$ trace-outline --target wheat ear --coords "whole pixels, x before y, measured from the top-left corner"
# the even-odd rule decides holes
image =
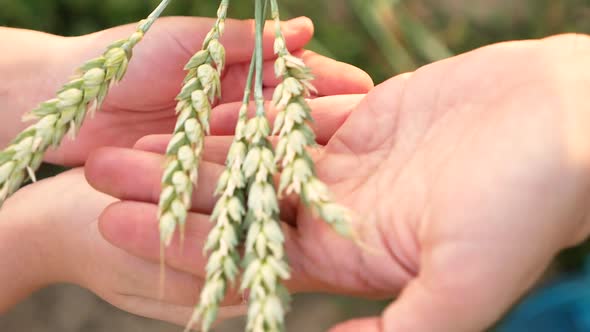
[[[183,242],[187,212],[190,208],[193,188],[198,179],[198,169],[202,156],[205,135],[209,133],[209,120],[213,104],[221,95],[220,75],[225,65],[225,50],[218,39],[223,35],[229,0],[222,0],[219,7],[215,24],[204,40],[202,49],[191,58],[185,67],[188,72],[181,91],[177,98],[176,110],[178,117],[173,136],[167,148],[167,161],[164,167],[165,171],[162,180],[162,192],[160,197],[158,217],[162,246],[169,246],[177,228],[180,228],[181,242]]]
[[[262,4],[262,0],[256,0],[256,73],[255,92],[256,116],[250,120],[246,126],[245,133],[249,148],[243,167],[243,171],[249,183],[247,201],[245,256],[243,261],[244,271],[241,287],[243,291],[248,291],[249,306],[247,332],[279,332],[285,329],[285,314],[287,310],[289,299],[288,291],[280,281],[291,278],[284,248],[285,238],[280,226],[279,215],[279,204],[273,178],[277,171],[273,149],[268,137],[271,133],[270,125],[266,117],[262,88],[263,62],[262,58],[264,17],[266,11]]]
[[[143,38],[143,37],[172,0],[163,0],[155,10],[145,19],[139,23],[135,32],[129,37],[111,44],[102,56],[91,60],[82,65],[73,79],[62,87],[58,92],[56,98],[44,102],[25,116],[25,120],[36,120],[37,122],[27,128],[16,137],[7,148],[0,152],[0,205],[19,188],[27,178],[36,181],[35,173],[42,163],[45,153],[51,146],[58,147],[68,131],[73,138],[78,132],[88,113],[99,109],[107,94],[110,87],[121,80],[126,73],[133,49]]]
[[[280,138],[276,150],[276,158],[282,169],[279,192],[288,195],[294,193],[300,195],[305,204],[310,207],[337,232],[347,237],[354,237],[351,225],[351,214],[349,210],[333,202],[327,186],[318,179],[313,161],[306,149],[316,146],[314,133],[307,123],[313,121],[310,108],[305,97],[316,90],[311,83],[314,78],[310,70],[301,59],[294,56],[287,49],[284,37],[281,30],[279,9],[277,0],[270,0],[272,14],[275,24],[275,32],[276,36],[274,49],[278,57],[275,63],[275,72],[278,77],[282,77],[283,81],[277,88],[273,97],[273,104],[279,111],[274,123],[273,134],[278,134]]]

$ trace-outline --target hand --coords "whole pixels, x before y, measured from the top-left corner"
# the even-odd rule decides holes
[[[422,331],[480,331],[490,326],[539,278],[557,252],[581,241],[589,235],[590,151],[590,104],[587,91],[590,81],[590,38],[570,35],[539,41],[525,41],[494,45],[422,68],[416,72],[398,76],[371,91],[357,107],[353,96],[321,98],[312,102],[320,144],[326,144],[316,155],[320,177],[330,185],[336,199],[356,211],[358,231],[367,248],[360,248],[335,234],[300,205],[283,202],[287,247],[294,272],[289,284],[291,291],[326,291],[367,296],[399,298],[379,317],[350,322],[334,328],[333,332]],[[151,137],[138,142],[138,148],[152,152],[115,149],[102,149],[89,159],[86,176],[95,188],[125,200],[108,208],[102,215],[99,226],[106,240],[135,255],[158,261],[158,242],[156,214],[162,156],[153,152],[161,152],[168,137]],[[193,206],[186,247],[182,253],[177,242],[168,253],[167,261],[173,267],[202,277],[204,261],[200,254],[208,227],[207,219],[214,203],[212,194],[230,140],[216,136],[207,142],[207,154]],[[227,123],[235,123],[235,110],[216,113],[226,121],[216,122],[219,132],[232,133]]]
[[[61,148],[47,154],[45,161],[72,166],[81,165],[92,150],[102,146],[120,146],[131,147],[139,138],[149,134],[172,133],[175,121],[175,100],[185,76],[184,65],[193,54],[201,48],[202,41],[214,23],[211,18],[161,18],[136,48],[127,75],[121,83],[112,89],[101,110],[94,119],[87,119],[76,141],[65,140]],[[20,123],[20,116],[39,102],[53,97],[58,86],[64,83],[77,66],[98,55],[113,41],[128,37],[135,28],[135,23],[80,37],[64,38],[39,33],[8,29],[0,30],[0,35],[3,40],[13,41],[11,51],[0,60],[0,69],[9,87],[0,86],[0,108],[13,111],[0,116],[2,143],[6,142],[26,125]],[[317,78],[315,82],[320,95],[363,93],[373,86],[368,75],[356,68],[302,49],[313,36],[313,25],[308,18],[300,18],[284,23],[284,31],[287,44],[295,55],[303,57],[316,73]],[[253,46],[253,22],[228,20],[226,32],[222,40],[227,50],[227,68],[222,77],[223,103],[241,100]],[[278,81],[272,76],[274,25],[270,24],[266,34],[265,64],[268,74],[264,81],[266,95],[271,94]]]
[[[105,241],[98,231],[97,220],[101,212],[116,199],[93,190],[87,183],[82,169],[77,169],[37,183],[24,188],[7,201],[0,211],[0,300],[0,313],[41,287],[56,283],[70,283],[77,284],[92,291],[110,303],[131,313],[178,324],[184,326],[191,316],[197,296],[190,298],[183,295],[197,293],[202,281],[192,275],[171,269],[166,270],[165,296],[160,300],[159,282],[160,268],[158,263],[144,260],[128,254]],[[246,310],[240,297],[227,302],[220,312],[222,319],[242,315]]]

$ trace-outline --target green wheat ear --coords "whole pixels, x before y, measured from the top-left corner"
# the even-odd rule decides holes
[[[185,78],[181,91],[177,97],[176,113],[178,117],[172,138],[166,150],[167,159],[162,180],[162,192],[160,196],[158,218],[162,246],[169,246],[177,228],[180,229],[181,242],[183,242],[187,213],[190,208],[193,189],[198,180],[198,170],[203,152],[205,135],[209,134],[210,129],[209,122],[213,104],[221,95],[221,88],[220,77],[225,65],[225,50],[219,41],[224,31],[229,0],[223,0],[220,5],[217,20],[205,39],[201,50],[194,54],[185,67],[188,72]]]
[[[36,181],[35,173],[43,161],[44,156],[49,147],[58,147],[68,132],[73,138],[78,132],[88,113],[92,113],[100,107],[112,85],[120,81],[126,73],[133,49],[141,40],[172,0],[163,0],[155,10],[145,19],[139,23],[135,32],[129,37],[109,45],[106,51],[99,57],[88,61],[79,68],[75,77],[58,91],[56,98],[44,102],[25,116],[24,120],[36,120],[37,122],[26,129],[17,136],[6,149],[0,152],[0,205],[19,188],[27,178]]]
[[[278,57],[275,63],[275,73],[277,77],[283,78],[283,82],[276,88],[273,98],[273,104],[279,111],[274,125],[273,134],[278,134],[280,138],[276,150],[276,160],[282,169],[279,192],[286,195],[294,193],[301,196],[304,203],[313,210],[338,233],[349,238],[354,236],[351,221],[351,213],[345,208],[333,202],[327,186],[318,179],[313,161],[307,150],[316,146],[316,137],[308,122],[313,122],[311,110],[305,98],[312,92],[316,92],[311,82],[314,78],[310,70],[305,64],[303,60],[291,55],[286,46],[285,40],[281,29],[279,9],[277,0],[270,0],[276,35],[274,50]]]

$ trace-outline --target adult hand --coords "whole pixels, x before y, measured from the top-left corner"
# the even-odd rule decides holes
[[[190,274],[167,268],[163,296],[159,289],[160,267],[158,263],[135,257],[111,245],[99,233],[97,223],[100,213],[116,199],[93,190],[86,181],[83,169],[76,169],[42,181],[24,188],[7,201],[0,212],[0,313],[4,311],[39,288],[56,283],[72,283],[88,289],[112,304],[131,313],[182,325],[186,324],[192,313],[199,289],[202,285],[202,280]],[[241,298],[234,298],[227,301],[220,311],[221,319],[242,315],[245,311]],[[191,299],[184,294],[195,294]]]
[[[481,331],[493,324],[539,278],[557,252],[586,238],[590,230],[588,201],[590,190],[590,102],[587,96],[590,78],[590,38],[579,35],[565,35],[537,41],[513,42],[494,45],[427,66],[413,73],[398,76],[374,89],[357,105],[354,96],[327,97],[313,100],[319,143],[324,145],[315,156],[320,177],[328,183],[336,199],[356,211],[359,235],[370,248],[361,248],[337,235],[302,206],[283,201],[287,248],[294,273],[288,285],[292,291],[324,291],[386,298],[399,296],[381,316],[349,322],[334,328],[333,332],[422,331]],[[157,261],[159,243],[156,216],[162,158],[161,153],[168,137],[148,137],[137,144],[142,151],[104,148],[90,158],[86,176],[94,187],[124,200],[108,208],[101,216],[100,229],[107,240],[130,253]],[[200,255],[209,225],[206,221],[214,203],[213,192],[230,139],[215,136],[207,141],[207,162],[203,163],[184,252],[174,243],[166,261],[175,268],[203,277],[204,260]],[[236,107],[216,113],[225,121],[214,121],[219,133],[231,133]]]
[[[139,138],[149,134],[169,133],[173,131],[176,116],[174,111],[175,100],[185,76],[184,65],[193,54],[201,48],[202,41],[214,23],[211,18],[160,18],[136,49],[126,76],[120,84],[112,89],[101,110],[94,119],[87,119],[76,141],[65,140],[61,148],[47,154],[46,161],[70,166],[83,164],[91,151],[100,146],[122,146],[131,147]],[[0,38],[5,43],[12,46],[0,60],[0,73],[3,78],[0,88],[0,108],[8,111],[0,115],[0,143],[5,144],[27,125],[20,122],[21,116],[42,101],[53,97],[57,88],[66,81],[76,67],[88,60],[101,54],[111,42],[130,36],[136,25],[131,24],[80,37],[66,38],[28,31],[11,29],[0,29]],[[299,18],[284,23],[283,27],[288,47],[296,55],[303,57],[312,68],[317,76],[315,82],[319,95],[328,95],[366,92],[373,86],[370,78],[361,70],[302,49],[313,36],[313,25],[308,18]],[[223,97],[220,102],[225,103],[241,100],[254,42],[254,21],[228,20],[225,34],[222,41],[227,50],[227,67],[222,78]],[[272,74],[274,25],[270,24],[265,33],[266,44],[265,56],[268,75],[264,78],[265,94],[271,94],[278,82]]]

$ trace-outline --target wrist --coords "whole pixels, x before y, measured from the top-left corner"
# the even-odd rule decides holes
[[[53,98],[56,88],[71,75],[71,67],[69,73],[65,72],[63,56],[67,54],[69,46],[68,38],[56,36],[34,31],[5,28],[0,28],[0,42],[11,47],[5,49],[0,60],[0,106],[0,146],[6,146],[15,135],[29,125],[21,121],[23,115],[38,105],[42,101]]]
[[[35,291],[51,283],[54,277],[47,263],[46,254],[51,251],[44,246],[44,237],[48,237],[33,225],[41,222],[31,224],[20,213],[15,213],[18,207],[11,206],[14,200],[10,199],[0,210],[0,295],[0,313],[6,310],[28,296]]]

